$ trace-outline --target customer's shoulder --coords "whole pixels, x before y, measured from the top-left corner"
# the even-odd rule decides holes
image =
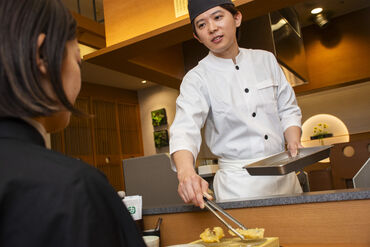
[[[16,170],[25,171],[24,174],[37,174],[37,170],[41,173],[47,174],[49,177],[53,177],[56,181],[62,177],[81,176],[82,173],[92,176],[101,176],[97,169],[77,158],[67,156],[59,152],[46,148],[42,146],[29,143],[22,142],[15,140],[6,140],[8,141],[1,140],[0,143],[0,158],[5,162],[2,162],[1,167],[8,170],[9,172],[13,170],[16,172]],[[31,173],[26,171],[36,171]],[[1,148],[5,146],[8,148]]]

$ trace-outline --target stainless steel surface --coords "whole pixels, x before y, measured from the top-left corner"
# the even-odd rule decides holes
[[[291,157],[288,151],[282,152],[264,159],[245,166],[244,167],[250,175],[282,175],[287,174],[293,171],[298,171],[302,170],[306,166],[312,164],[329,157],[331,145],[323,146],[305,148],[299,149],[299,153],[295,158]]]
[[[204,196],[205,203],[205,207],[213,213],[224,225],[240,238],[240,239],[245,240],[244,236],[243,236],[238,232],[228,223],[216,212],[216,210],[220,212],[236,224],[243,229],[246,229],[242,224],[225,211],[215,203],[214,202],[209,200],[205,197]]]
[[[143,209],[166,207],[180,205],[186,205],[179,196],[177,191],[178,181],[176,173],[171,168],[170,156],[166,153],[162,153],[160,154],[140,157],[123,160],[122,164],[123,166],[123,171],[126,195],[142,195]]]

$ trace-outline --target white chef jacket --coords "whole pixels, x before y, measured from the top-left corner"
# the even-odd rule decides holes
[[[206,124],[205,133],[205,140],[212,153],[220,157],[221,162],[220,171],[215,175],[214,187],[217,199],[221,200],[242,197],[277,194],[301,191],[295,174],[287,176],[279,176],[279,181],[272,181],[266,177],[251,177],[246,170],[241,167],[258,159],[280,152],[284,150],[284,131],[291,126],[301,126],[301,112],[297,104],[293,89],[287,81],[273,54],[267,51],[239,48],[239,53],[236,57],[236,64],[230,59],[225,59],[217,57],[210,52],[198,65],[186,74],[180,88],[180,94],[176,102],[176,115],[170,130],[170,154],[182,150],[189,150],[193,155],[195,160],[199,152],[201,141],[200,129]],[[230,182],[236,179],[236,166],[244,174],[237,187]],[[279,185],[284,177],[291,181],[280,191],[274,187],[267,191],[269,184],[273,187]],[[257,180],[267,180],[267,185],[259,186]],[[239,165],[227,165],[239,160]],[[253,186],[249,183],[242,180],[252,180]],[[252,186],[255,193],[248,193]],[[226,191],[219,191],[226,187]],[[222,178],[217,176],[223,173]],[[289,190],[291,186],[295,187]]]

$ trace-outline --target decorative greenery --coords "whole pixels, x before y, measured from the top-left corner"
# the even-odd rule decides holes
[[[154,127],[159,126],[167,124],[167,120],[165,108],[161,108],[163,109],[156,110],[151,112],[152,124]]]
[[[158,148],[164,147],[169,145],[169,141],[168,134],[167,130],[162,130],[158,131],[154,131],[154,137],[155,147]]]
[[[324,123],[319,123],[317,127],[314,127],[313,132],[313,136],[310,137],[311,140],[318,139],[320,139],[328,137],[332,137],[333,135],[332,133],[328,133],[327,128],[328,130],[328,125]]]

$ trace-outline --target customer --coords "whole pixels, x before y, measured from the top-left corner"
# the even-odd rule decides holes
[[[68,125],[71,113],[83,114],[72,108],[81,87],[80,67],[81,61],[76,36],[76,22],[60,0],[0,0],[0,160],[0,247],[7,247],[54,247],[58,246],[73,247],[86,247],[145,246],[133,220],[122,202],[103,174],[88,164],[47,149],[45,145],[46,133],[61,130]]]

